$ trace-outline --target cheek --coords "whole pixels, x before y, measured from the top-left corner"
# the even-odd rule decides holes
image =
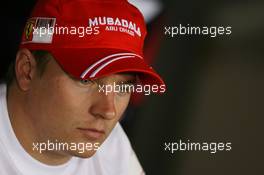
[[[83,106],[86,106],[84,99],[85,99],[84,94],[80,93],[73,85],[72,87],[70,83],[61,82],[61,84],[59,81],[50,93],[50,97],[48,97],[49,112],[57,118],[59,119],[61,124],[66,124],[72,122],[70,121],[74,121],[79,118],[81,114],[85,113],[85,107]]]
[[[126,109],[128,105],[130,99],[130,95],[124,96],[118,96],[117,94],[115,102],[116,110],[118,118],[119,120],[120,118]]]
[[[66,138],[76,126],[81,117],[86,112],[84,105],[86,106],[83,101],[85,98],[82,93],[77,90],[71,83],[70,81],[63,78],[59,78],[52,81],[47,81],[46,84],[41,87],[39,87],[39,91],[35,92],[34,95],[35,100],[33,101],[35,108],[34,112],[34,116],[39,115],[35,119],[38,124],[38,126],[40,133],[47,137],[57,137],[57,139],[64,137]]]

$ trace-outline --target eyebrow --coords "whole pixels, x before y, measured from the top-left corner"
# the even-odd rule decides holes
[[[122,81],[122,80],[115,82],[118,84],[135,84],[137,80],[137,76],[135,75],[132,76],[134,77],[127,79],[129,80],[126,80]]]
[[[119,81],[115,83],[120,84],[131,84],[129,85],[134,84],[136,83],[136,79],[133,79],[133,80]]]

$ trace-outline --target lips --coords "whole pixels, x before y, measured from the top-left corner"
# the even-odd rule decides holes
[[[78,128],[78,130],[82,133],[88,138],[94,140],[100,139],[104,134],[105,136],[105,131],[97,129],[91,128]]]

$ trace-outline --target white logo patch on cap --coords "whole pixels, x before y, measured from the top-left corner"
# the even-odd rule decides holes
[[[94,17],[92,20],[90,17],[89,22],[88,21],[90,27],[95,26],[100,26],[98,25],[105,26],[105,30],[110,31],[114,31],[119,32],[126,33],[132,36],[135,36],[135,34],[139,37],[141,37],[141,32],[140,27],[137,26],[136,23],[133,22],[125,19],[122,19],[110,17]]]
[[[25,43],[52,43],[52,40],[54,32],[54,27],[56,22],[56,18],[37,17],[35,18],[30,18],[27,22],[25,27],[23,39],[22,44]]]

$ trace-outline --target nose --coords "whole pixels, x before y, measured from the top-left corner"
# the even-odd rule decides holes
[[[116,114],[115,101],[115,93],[113,92],[107,94],[99,92],[99,93],[96,94],[95,99],[90,109],[91,114],[97,117],[101,117],[105,119],[111,120],[111,119],[115,118]]]

